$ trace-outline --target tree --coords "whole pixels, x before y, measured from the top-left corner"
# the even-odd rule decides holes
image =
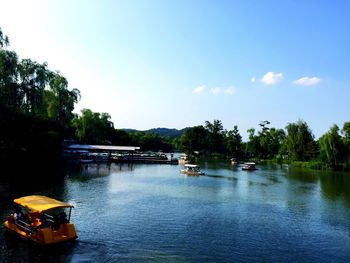
[[[67,90],[68,82],[63,76],[56,72],[51,74],[50,84],[49,82],[51,94],[50,95],[48,91],[46,94],[46,102],[48,105],[48,113],[49,117],[54,119],[57,122],[64,128],[68,128],[74,116],[72,112],[74,109],[74,104],[78,102],[80,98],[80,91],[77,89]]]
[[[349,151],[350,149],[350,122],[345,122],[343,126],[342,133],[344,136],[344,142],[348,149]]]
[[[249,157],[256,157],[264,159],[270,159],[274,157],[279,153],[285,137],[285,133],[282,129],[270,128],[267,126],[271,123],[268,121],[263,121],[258,125],[262,127],[256,136],[255,133],[255,129],[252,128],[247,131],[249,135],[249,140],[246,144],[246,155]]]
[[[22,96],[20,91],[20,87],[17,81],[18,79],[18,58],[16,52],[4,50],[0,48],[0,105],[14,111],[18,112],[20,109],[22,101]]]
[[[214,120],[212,124],[208,121],[205,122],[205,128],[208,132],[208,150],[212,152],[221,153],[225,152],[224,151],[224,140],[226,133],[223,128],[222,122],[219,120]]]
[[[7,36],[3,34],[2,29],[1,31],[1,26],[0,28],[0,48],[7,47],[9,44],[9,40]]]
[[[339,127],[335,124],[327,133],[320,137],[319,141],[320,149],[320,155],[324,162],[327,163],[329,167],[335,168],[343,164],[346,151],[345,145],[343,140],[339,133]]]
[[[194,151],[207,151],[208,131],[201,125],[197,126],[186,129],[186,130],[182,135],[179,140],[180,142],[180,149],[186,152],[192,153]]]
[[[132,139],[132,143],[141,147],[142,150],[147,151],[160,151],[158,150],[164,151],[168,151],[168,152],[173,150],[173,145],[171,145],[167,139],[159,135],[152,132],[146,132],[140,131],[142,132],[131,132],[130,135]]]
[[[125,131],[121,129],[115,129],[111,135],[110,140],[113,145],[132,145],[132,139],[128,132]]]
[[[314,137],[311,131],[306,122],[300,120],[295,123],[290,123],[286,126],[287,134],[285,141],[285,148],[290,159],[294,161],[304,161],[309,160],[313,158],[317,155],[317,148],[315,140],[314,142]]]
[[[76,128],[76,135],[79,141],[83,143],[96,144],[104,144],[109,141],[109,137],[110,138],[114,132],[114,126],[110,119],[111,119],[110,115],[106,113],[99,113],[93,112],[89,109],[82,109],[81,112],[81,116],[76,116],[73,121],[72,125]]]
[[[248,136],[248,141],[245,145],[245,156],[250,157],[258,157],[260,152],[260,144],[258,136],[255,135],[255,129],[253,128],[247,130]]]
[[[233,129],[233,130],[228,131],[227,135],[225,139],[225,143],[226,147],[227,150],[230,155],[236,158],[241,158],[243,154],[242,145],[242,138],[240,134],[239,133],[238,127],[236,124]]]
[[[345,122],[343,126],[342,133],[344,137],[343,139],[346,150],[345,148],[345,159],[344,157],[345,164],[345,168],[349,169],[350,167],[350,122]]]
[[[6,49],[9,43],[7,36],[4,36],[0,28],[0,122],[2,129],[0,129],[0,162],[8,167],[15,163],[19,167],[29,168],[29,166],[37,161],[39,155],[42,161],[41,166],[47,165],[49,166],[61,164],[61,143],[65,135],[65,130],[69,129],[73,114],[74,104],[78,101],[79,90],[68,90],[68,83],[62,76],[49,70],[46,63],[41,64],[29,59],[19,60],[17,55],[14,51],[10,51]],[[57,79],[61,79],[59,86]],[[49,153],[43,155],[42,152]]]

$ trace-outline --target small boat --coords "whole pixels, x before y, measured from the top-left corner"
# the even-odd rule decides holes
[[[253,162],[248,162],[244,163],[244,164],[242,168],[242,170],[250,170],[248,171],[253,170],[257,170],[255,166],[256,164]]]
[[[188,163],[188,159],[187,154],[184,154],[184,153],[180,155],[179,161],[178,161],[180,165],[183,165]]]
[[[50,245],[57,244],[69,241],[74,241],[77,237],[74,224],[70,223],[71,212],[73,207],[74,206],[45,196],[37,195],[32,195],[19,198],[13,201],[18,205],[17,210],[9,215],[7,219],[3,224],[6,230],[17,235],[22,238],[33,242],[40,245]],[[67,216],[66,209],[68,209],[68,219]]]
[[[236,158],[231,158],[230,160],[231,162],[232,167],[233,166],[237,166],[238,162]]]
[[[197,165],[190,164],[186,164],[184,165],[185,169],[180,170],[180,173],[184,174],[197,176],[200,175],[205,175],[203,174],[205,173],[200,171],[200,167]]]

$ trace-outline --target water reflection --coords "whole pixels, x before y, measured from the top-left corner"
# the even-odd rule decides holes
[[[320,171],[306,169],[298,168],[294,168],[292,167],[287,170],[287,174],[286,174],[289,179],[299,181],[310,183],[316,183],[318,180]]]
[[[334,172],[332,173],[322,173],[320,176],[321,189],[324,196],[334,201],[340,198],[344,200],[347,206],[350,207],[350,174],[348,173],[340,173]]]
[[[334,261],[334,254],[337,262],[349,262],[350,238],[347,234],[350,227],[350,213],[349,204],[350,180],[349,174],[337,173],[326,173],[276,166],[258,166],[258,170],[250,172],[242,171],[239,167],[232,169],[229,164],[217,162],[200,164],[206,176],[186,176],[179,173],[180,167],[171,165],[117,164],[91,164],[84,166],[78,171],[68,171],[66,179],[54,184],[44,184],[40,187],[28,184],[10,195],[44,194],[74,204],[72,219],[76,225],[79,239],[74,246],[62,250],[42,251],[31,248],[27,243],[6,239],[2,229],[0,229],[0,253],[7,262],[29,261],[34,262],[114,262],[118,261],[137,262],[151,261],[166,262],[172,261],[197,262],[209,261],[214,262],[254,262],[258,261],[275,262],[297,261],[314,262],[325,262]],[[8,203],[0,200],[0,209],[2,220],[11,207]]]

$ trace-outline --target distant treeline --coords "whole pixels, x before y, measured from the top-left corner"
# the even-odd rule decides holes
[[[300,120],[294,123],[288,123],[285,129],[278,129],[269,127],[270,121],[264,121],[260,123],[261,129],[257,132],[253,128],[248,130],[249,137],[247,142],[243,142],[237,126],[234,126],[233,130],[228,131],[224,130],[220,120],[214,120],[213,123],[206,121],[205,126],[198,126],[187,129],[177,142],[180,149],[189,152],[198,151],[209,154],[212,153],[218,153],[235,158],[243,159],[273,160],[279,163],[292,163],[295,165],[319,169],[324,169],[349,170],[350,166],[350,122],[345,122],[341,131],[337,125],[333,125],[329,131],[316,140],[311,130],[305,121]]]
[[[346,170],[350,168],[350,122],[345,122],[341,130],[336,124],[316,141],[306,121],[299,120],[294,123],[288,123],[284,130],[270,127],[270,121],[264,121],[259,124],[261,128],[257,131],[252,128],[248,130],[248,140],[244,143],[236,125],[230,131],[224,130],[221,120],[206,121],[204,125],[186,128],[176,135],[169,136],[169,129],[154,129],[146,131],[127,131],[114,128],[110,115],[106,113],[95,113],[88,109],[83,109],[80,116],[74,115],[71,130],[75,131],[75,139],[80,143],[126,145],[140,146],[143,151],[182,151],[192,155],[195,151],[201,155],[234,158],[242,160],[252,159],[263,160],[273,160],[280,163],[284,162],[320,169],[330,168],[340,170]]]
[[[80,114],[73,114],[74,107],[81,97],[78,89],[68,89],[68,81],[58,72],[49,70],[46,63],[41,64],[29,59],[19,59],[16,52],[8,49],[9,40],[0,30],[0,164],[11,169],[30,166],[34,163],[51,167],[61,167],[62,143],[66,138],[80,143],[97,144],[127,145],[140,146],[143,151],[183,151],[190,154],[197,152],[206,155],[212,155],[242,159],[274,159],[279,162],[298,162],[318,168],[349,169],[350,165],[350,122],[345,122],[341,130],[335,125],[317,141],[306,122],[300,120],[295,123],[288,123],[285,129],[277,129],[269,126],[271,122],[265,121],[260,123],[261,130],[257,131],[253,129],[248,130],[249,137],[247,142],[243,142],[237,126],[233,126],[232,130],[224,130],[220,120],[206,121],[204,125],[186,128],[180,131],[173,129],[155,129],[143,131],[115,129],[109,113],[97,113],[87,109],[83,109]]]

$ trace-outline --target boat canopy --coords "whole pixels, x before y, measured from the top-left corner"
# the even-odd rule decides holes
[[[189,167],[193,168],[198,167],[198,165],[190,164],[186,164],[183,166],[187,167],[191,168]]]
[[[30,195],[32,196],[27,196],[19,198],[14,200],[14,202],[21,206],[25,207],[33,211],[41,212],[52,209],[57,208],[70,208],[74,207],[74,206],[45,196],[37,195]]]

